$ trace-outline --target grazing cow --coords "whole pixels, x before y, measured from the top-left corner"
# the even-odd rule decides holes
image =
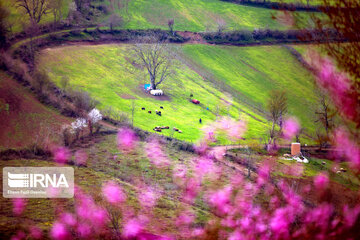
[[[163,128],[159,126],[157,126],[152,130],[159,132],[163,131],[161,129]]]
[[[199,121],[200,125],[202,123],[202,119],[200,117]]]
[[[163,106],[160,106],[160,109],[163,109]]]
[[[169,129],[169,126],[165,126],[164,129]]]
[[[182,133],[182,131],[180,130],[177,131],[180,133]]]
[[[150,114],[153,112],[149,111],[147,112]]]
[[[142,110],[145,110],[144,106],[143,108],[142,106]]]
[[[180,130],[174,127],[173,129],[174,131],[178,131]]]

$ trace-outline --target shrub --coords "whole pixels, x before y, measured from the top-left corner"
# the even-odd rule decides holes
[[[91,110],[93,108],[98,104],[98,101],[97,101],[90,97],[90,96],[87,92],[78,90],[72,90],[69,94],[74,103],[75,106],[80,115]]]
[[[40,96],[44,94],[44,89],[45,91],[50,82],[50,80],[47,74],[44,72],[40,70],[38,70],[33,74],[32,79],[32,85],[35,90]]]

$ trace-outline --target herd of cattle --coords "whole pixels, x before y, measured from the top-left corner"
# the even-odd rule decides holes
[[[157,126],[152,129],[157,132],[162,132],[162,130],[167,129],[169,129],[169,126]],[[182,133],[182,131],[177,128],[174,127],[173,130],[177,132]],[[162,116],[161,113],[161,111],[155,110],[155,113],[160,116]],[[144,107],[140,108],[144,111],[147,109]],[[153,112],[150,110],[147,112],[150,114]],[[160,106],[160,109],[164,109],[163,106]]]

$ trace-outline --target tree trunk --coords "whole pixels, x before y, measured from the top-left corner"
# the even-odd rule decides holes
[[[152,90],[156,90],[156,86],[154,77],[150,76],[150,85],[151,83],[150,87]]]
[[[91,120],[88,120],[89,132],[91,136],[93,132],[93,126]]]

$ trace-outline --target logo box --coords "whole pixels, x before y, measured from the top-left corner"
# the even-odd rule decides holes
[[[6,198],[72,198],[74,194],[74,169],[71,167],[5,167],[3,170],[3,197]]]

